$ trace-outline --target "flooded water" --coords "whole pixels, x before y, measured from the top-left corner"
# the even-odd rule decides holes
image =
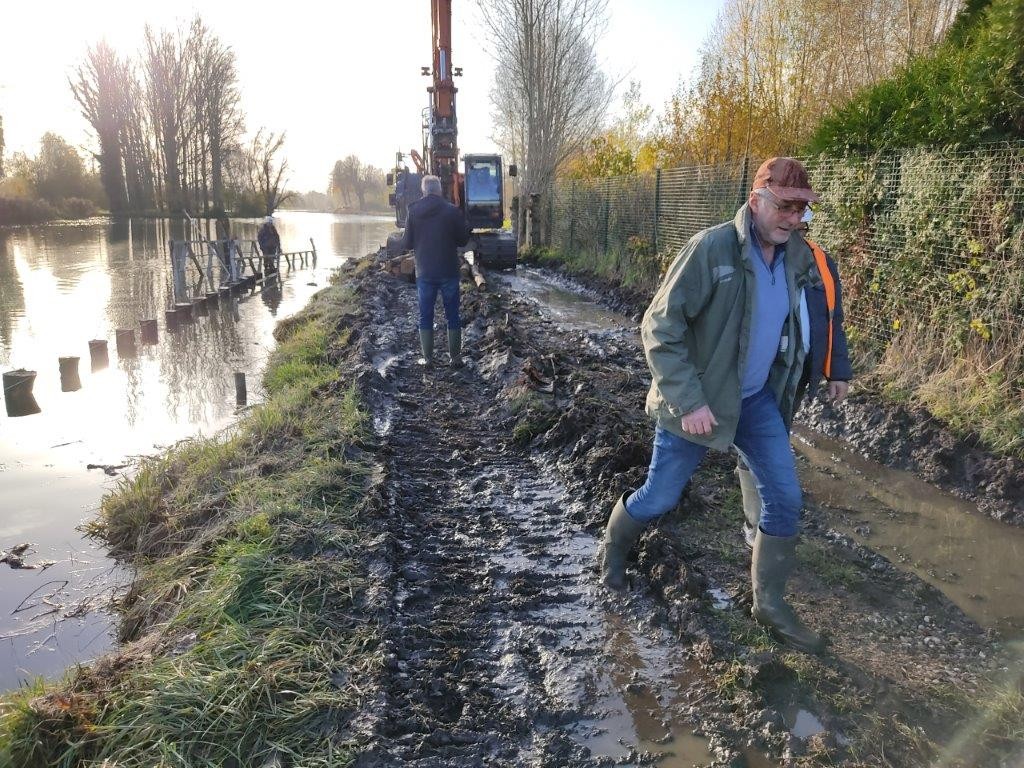
[[[908,473],[885,468],[850,451],[837,442],[816,433],[796,429],[794,445],[807,462],[800,475],[807,490],[820,503],[833,512],[828,523],[937,587],[979,624],[1019,635],[1024,626],[1024,530],[1001,523],[979,512],[974,505],[938,489]]]
[[[608,310],[560,285],[550,277],[534,269],[520,268],[512,272],[488,273],[489,279],[496,279],[501,284],[533,301],[543,308],[543,314],[556,324],[568,328],[590,331],[616,331],[635,328],[636,324],[627,316]]]
[[[625,760],[636,753],[647,753],[661,756],[655,761],[659,768],[687,768],[710,765],[715,760],[709,749],[707,738],[696,736],[691,725],[679,714],[687,708],[686,691],[699,675],[699,665],[694,661],[681,662],[672,644],[652,642],[626,625],[621,617],[609,613],[607,617],[607,646],[614,662],[597,680],[597,692],[603,716],[598,720],[578,724],[579,740],[594,754]]]
[[[125,576],[94,542],[84,539],[75,528],[92,515],[115,479],[104,472],[191,436],[212,434],[230,424],[236,413],[234,373],[246,373],[250,404],[261,400],[260,373],[273,346],[272,330],[278,320],[301,309],[343,260],[375,250],[394,227],[387,218],[287,212],[276,219],[285,251],[306,250],[312,237],[318,252],[317,265],[284,273],[280,288],[247,294],[170,333],[162,313],[173,303],[167,241],[183,235],[166,221],[112,222],[100,219],[71,224],[0,229],[0,371],[22,368],[38,371],[33,391],[40,413],[15,418],[0,408],[0,551],[15,550],[28,569],[14,569],[0,562],[0,691],[35,675],[54,676],[75,661],[92,658],[111,646],[111,620],[100,607]],[[77,356],[81,389],[63,392],[57,358]],[[135,329],[138,357],[119,357],[115,343],[116,329]],[[109,368],[92,370],[89,340],[108,340]],[[144,347],[139,340],[140,320],[158,319],[158,342]],[[236,220],[231,227],[242,238],[254,237],[257,224],[250,220]]]

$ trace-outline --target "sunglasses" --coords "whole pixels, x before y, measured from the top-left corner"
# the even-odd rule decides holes
[[[808,208],[808,204],[804,202],[794,202],[780,201],[778,197],[767,187],[763,187],[763,189],[770,194],[773,199],[770,199],[764,195],[760,196],[769,203],[780,213],[786,216],[790,216],[797,215],[802,216]]]

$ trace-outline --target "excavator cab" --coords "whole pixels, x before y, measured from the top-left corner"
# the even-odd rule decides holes
[[[517,246],[513,231],[502,229],[505,215],[504,206],[504,176],[501,156],[494,154],[469,154],[463,156],[463,172],[460,179],[461,203],[468,223],[473,233],[472,248],[480,266],[506,269],[515,267]],[[509,175],[515,176],[515,165],[508,167]]]
[[[504,220],[503,175],[501,157],[497,155],[475,155],[464,155],[464,192],[463,197],[466,219],[472,229],[483,229],[500,228]]]

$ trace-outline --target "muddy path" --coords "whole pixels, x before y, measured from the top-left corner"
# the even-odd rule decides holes
[[[986,449],[977,436],[959,436],[920,407],[884,400],[861,380],[841,407],[835,408],[822,399],[808,403],[797,415],[798,421],[829,437],[837,439],[866,458],[892,468],[910,471],[927,482],[971,501],[984,513],[1002,522],[1024,527],[1024,460],[1012,456],[996,455]],[[647,293],[623,286],[593,273],[568,271],[556,262],[537,270],[566,290],[579,292],[638,323],[651,297]]]
[[[642,481],[649,458],[650,426],[642,410],[647,369],[627,318],[600,323],[552,319],[536,298],[506,282],[488,294],[463,294],[466,368],[415,366],[414,287],[379,274],[360,285],[371,317],[359,343],[367,373],[358,379],[377,431],[386,495],[377,521],[386,554],[370,567],[386,663],[359,723],[363,765],[653,766],[886,765],[1017,766],[1023,758],[1019,727],[998,693],[1021,680],[1016,645],[973,622],[939,590],[832,527],[825,508],[811,504],[793,601],[812,625],[832,636],[831,652],[819,658],[789,652],[772,642],[749,618],[749,555],[739,535],[740,507],[730,458],[722,456],[704,465],[676,510],[643,536],[630,570],[631,590],[621,597],[599,587],[593,565],[599,536],[614,497]]]

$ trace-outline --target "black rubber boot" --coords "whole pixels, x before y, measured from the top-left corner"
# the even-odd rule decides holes
[[[824,649],[826,643],[823,637],[803,624],[791,607],[785,601],[786,584],[795,564],[795,552],[798,536],[784,537],[771,536],[758,529],[754,543],[752,567],[753,597],[752,617],[770,630],[777,638],[794,648],[811,653],[818,653]]]
[[[744,514],[743,535],[747,546],[753,548],[758,527],[762,503],[761,497],[757,489],[753,473],[746,466],[737,466],[736,471],[738,475],[740,484]]]
[[[431,366],[433,359],[434,335],[433,329],[420,329],[419,332],[422,356],[417,362],[423,366]]]
[[[633,519],[626,510],[625,500],[629,493],[622,495],[614,506],[607,525],[601,548],[601,582],[610,589],[621,590],[626,587],[625,568],[627,557],[646,525]]]
[[[451,329],[449,327],[447,336],[448,340],[448,347],[450,358],[450,364],[452,368],[462,368],[463,362],[461,355],[461,328]]]

